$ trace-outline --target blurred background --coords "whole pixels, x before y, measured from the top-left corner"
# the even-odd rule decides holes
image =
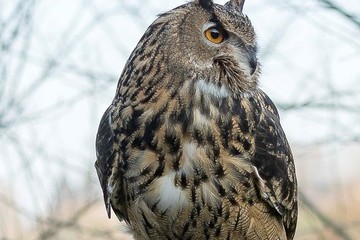
[[[107,219],[100,188],[94,167],[95,155],[94,143],[98,124],[102,114],[113,98],[118,78],[130,53],[145,30],[158,14],[184,3],[184,0],[107,0],[103,1],[87,0],[0,0],[0,240],[31,239],[129,239],[125,227],[115,218]],[[247,0],[244,11],[251,19],[257,32],[260,50],[259,57],[262,67],[261,87],[274,101],[279,109],[283,126],[293,150],[296,162],[299,186],[300,212],[296,239],[359,239],[360,233],[360,16],[360,2],[356,0],[311,0],[297,1],[293,0],[253,1]]]

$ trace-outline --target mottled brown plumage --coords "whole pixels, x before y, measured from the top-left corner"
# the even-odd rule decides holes
[[[197,0],[181,6],[163,14],[149,27],[131,55],[119,80],[116,96],[101,120],[96,141],[97,155],[96,168],[104,194],[104,198],[109,217],[112,208],[120,220],[125,220],[136,239],[293,239],[297,218],[297,189],[294,163],[290,148],[280,124],[277,110],[269,97],[258,88],[259,66],[256,56],[256,39],[250,20],[242,12],[243,0],[233,0],[223,6],[215,4],[209,0]]]

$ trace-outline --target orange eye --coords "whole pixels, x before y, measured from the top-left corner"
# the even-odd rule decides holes
[[[224,35],[222,30],[216,27],[211,27],[205,31],[205,35],[208,40],[213,43],[218,44],[224,41]]]

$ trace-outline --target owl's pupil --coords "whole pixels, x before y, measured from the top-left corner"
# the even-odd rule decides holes
[[[220,32],[218,30],[214,29],[211,31],[211,37],[214,39],[218,39],[220,36]]]

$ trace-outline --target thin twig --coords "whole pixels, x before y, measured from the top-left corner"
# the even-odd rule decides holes
[[[360,30],[360,22],[357,17],[349,13],[345,10],[336,4],[332,1],[326,0],[318,0],[322,3],[325,4],[326,7],[333,10],[339,14],[344,17],[352,23],[355,24]]]
[[[343,228],[338,225],[328,217],[320,211],[318,207],[315,206],[312,202],[303,192],[299,192],[299,198],[302,203],[320,220],[328,227],[334,231],[334,233],[340,237],[344,240],[352,240],[352,239],[343,229]]]

